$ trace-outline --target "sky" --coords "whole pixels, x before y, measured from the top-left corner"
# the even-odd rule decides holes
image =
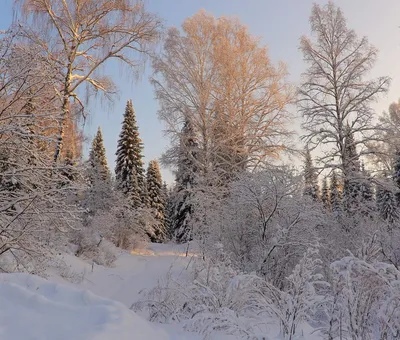
[[[250,33],[261,38],[261,43],[268,46],[269,53],[273,62],[283,61],[288,65],[289,78],[295,85],[299,82],[301,73],[305,70],[306,66],[298,49],[300,36],[310,34],[309,18],[313,2],[324,4],[328,1],[295,0],[162,0],[145,0],[148,11],[158,14],[166,27],[180,27],[184,20],[202,9],[216,16],[235,16],[249,28]],[[112,104],[98,101],[88,107],[89,117],[84,127],[84,132],[88,140],[86,151],[98,127],[102,128],[110,169],[114,168],[116,146],[127,99],[132,99],[135,108],[140,134],[144,144],[145,163],[152,159],[158,159],[168,146],[168,138],[163,135],[163,124],[157,118],[158,103],[154,98],[153,88],[148,81],[152,71],[149,64],[138,81],[126,76],[123,70],[118,70],[113,67],[105,68],[103,73],[113,77],[119,91]],[[337,0],[333,2],[341,7],[348,22],[348,27],[354,29],[359,36],[367,36],[370,42],[380,51],[377,62],[370,77],[389,76],[393,79],[390,91],[374,107],[378,114],[387,109],[390,103],[400,99],[400,0],[394,0]],[[0,30],[6,29],[12,20],[12,0],[0,0]],[[162,168],[163,178],[170,184],[173,180],[173,174],[167,169]],[[299,124],[298,120],[293,124]]]

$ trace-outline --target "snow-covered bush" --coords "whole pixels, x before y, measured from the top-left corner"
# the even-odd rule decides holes
[[[215,331],[221,331],[246,338],[246,334],[253,334],[250,324],[242,319],[238,311],[243,303],[243,296],[240,292],[241,286],[235,278],[236,274],[231,268],[220,262],[215,263],[198,259],[193,261],[190,271],[186,272],[186,276],[174,277],[170,272],[166,278],[159,282],[158,286],[144,294],[143,298],[132,306],[136,310],[146,310],[150,321],[165,322],[183,322],[187,330],[198,332],[204,335],[206,339]]]
[[[85,274],[85,272],[78,272],[72,268],[72,266],[67,264],[63,259],[56,256],[54,259],[50,260],[48,264],[47,263],[48,267],[55,271],[57,274],[65,280],[72,283],[79,284],[83,282]]]
[[[341,331],[347,333],[353,340],[386,339],[397,339],[400,335],[400,273],[394,266],[381,262],[367,262],[366,260],[357,258],[353,256],[348,256],[332,264],[331,268],[335,275],[335,288],[338,292],[339,297],[338,310],[339,318],[336,322],[341,324],[343,329]]]
[[[82,189],[79,163],[75,165],[74,160],[54,162],[54,149],[58,139],[55,123],[61,120],[62,113],[58,106],[57,85],[54,76],[58,72],[41,54],[40,47],[28,46],[22,42],[22,26],[14,26],[0,36],[0,113],[1,117],[0,134],[0,259],[4,271],[18,271],[41,272],[43,258],[51,257],[52,252],[65,242],[70,231],[75,228],[81,212],[76,203],[77,193]]]
[[[209,233],[214,235],[214,240],[220,240],[234,267],[243,272],[250,273],[255,271],[275,284],[278,288],[282,289],[285,277],[289,275],[304,253],[310,247],[314,247],[317,243],[317,229],[324,224],[321,206],[307,198],[301,196],[301,179],[292,169],[285,167],[271,167],[267,169],[253,173],[245,173],[236,181],[231,184],[229,196],[217,206],[218,216],[216,217],[210,211],[212,224]]]
[[[74,255],[90,260],[99,265],[109,266],[113,264],[117,258],[114,249],[115,246],[108,241],[104,239],[103,235],[98,232],[94,231],[93,228],[83,227],[77,234],[76,232],[74,239],[70,240],[78,247]]]
[[[380,247],[383,258],[387,262],[394,265],[400,271],[400,228],[381,228],[384,229],[380,233]]]
[[[244,339],[266,339],[271,324],[281,324],[281,336],[285,339],[293,339],[299,324],[308,320],[312,317],[314,310],[322,301],[316,289],[325,284],[318,273],[320,262],[317,258],[317,252],[310,249],[303,257],[290,276],[286,278],[288,290],[284,291],[280,290],[263,278],[254,274],[241,274],[232,269],[229,262],[217,257],[212,260],[204,260],[196,258],[186,276],[174,277],[171,273],[153,289],[145,293],[143,299],[134,304],[133,308],[137,310],[147,310],[150,321],[165,322],[184,322],[186,329],[201,333],[207,338],[216,331],[220,331],[237,336]]]
[[[148,241],[148,233],[145,231],[151,231],[151,225],[152,217],[149,211],[145,209],[141,210],[131,210],[125,206],[120,206],[116,205],[111,205],[105,210],[99,210],[85,217],[85,225],[80,226],[80,228],[71,233],[71,242],[79,247],[76,252],[76,256],[82,256],[87,259],[93,260],[95,263],[103,265],[110,265],[117,259],[113,249],[115,246],[123,249],[132,250]]]
[[[289,339],[293,339],[299,324],[304,321],[308,321],[313,315],[312,314],[320,303],[323,302],[323,296],[319,295],[320,291],[328,286],[320,273],[320,270],[322,262],[318,259],[319,254],[317,250],[309,248],[300,261],[293,270],[292,274],[287,277],[286,291],[282,292],[280,301],[277,302],[276,310],[280,310],[279,314],[281,322],[283,335]]]
[[[370,256],[358,257],[351,254],[331,264],[331,295],[325,299],[329,317],[321,328],[327,339],[378,340],[390,340],[399,339],[400,335],[400,272],[392,265],[368,257]]]
[[[90,246],[98,244],[101,238],[111,241],[115,246],[129,250],[146,241],[151,237],[153,230],[152,226],[154,221],[150,209],[144,208],[137,208],[133,209],[128,199],[114,188],[111,180],[94,182],[86,191],[81,204],[85,209],[83,216],[83,225],[78,233],[73,233],[76,241],[80,243],[86,239]]]

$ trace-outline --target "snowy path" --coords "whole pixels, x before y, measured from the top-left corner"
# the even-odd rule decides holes
[[[151,249],[133,254],[121,251],[113,269],[95,265],[92,272],[92,265],[74,256],[65,254],[59,256],[69,267],[64,274],[75,275],[74,278],[80,278],[80,282],[74,284],[63,279],[59,273],[49,273],[49,281],[32,275],[16,274],[0,274],[0,340],[71,340],[116,340],[202,340],[204,336],[184,331],[181,325],[175,324],[170,325],[150,323],[129,309],[138,299],[142,290],[152,288],[171,271],[175,277],[185,274],[191,257],[185,257],[185,248],[178,245],[151,245]],[[310,335],[312,330],[307,324],[299,339],[321,339],[316,335]],[[208,340],[233,340],[238,338],[215,332]],[[275,339],[280,330],[272,324],[268,331],[271,335],[270,339]],[[24,327],[19,326],[20,320],[25,320]]]
[[[71,339],[82,340],[109,340],[113,339],[124,340],[202,340],[204,336],[184,331],[181,325],[174,324],[170,325],[150,323],[129,309],[138,299],[142,290],[152,288],[171,271],[175,277],[185,274],[191,257],[185,257],[185,248],[178,245],[151,245],[151,249],[134,254],[121,251],[114,267],[110,268],[96,265],[92,269],[92,265],[72,255],[61,254],[57,257],[68,265],[61,271],[48,272],[48,280],[25,274],[0,274],[0,340],[67,340]],[[225,340],[234,338],[216,333],[210,340]],[[65,277],[74,278],[78,283],[67,281]],[[21,320],[25,320],[22,329],[19,324]]]
[[[132,255],[128,253],[122,253],[116,262],[114,268],[107,268],[95,265],[93,273],[87,270],[84,281],[82,285],[96,294],[102,296],[121,302],[129,308],[138,298],[141,290],[151,288],[155,286],[160,278],[164,277],[170,269],[175,273],[184,271],[190,259],[181,255],[176,251],[171,251],[171,246],[167,245],[158,244],[152,246],[153,252],[142,255]]]
[[[144,289],[152,288],[157,285],[158,280],[164,278],[170,269],[174,274],[184,274],[190,258],[184,256],[186,248],[175,245],[153,244],[150,250],[146,250],[142,251],[138,254],[130,254],[126,252],[121,252],[113,268],[109,268],[95,265],[93,272],[90,264],[84,262],[74,256],[66,255],[61,256],[64,261],[70,266],[72,271],[83,276],[83,282],[77,285],[81,288],[89,290],[99,296],[111,299],[120,302],[130,309],[132,304],[138,300],[140,292]],[[155,329],[164,329],[169,335],[171,340],[199,340],[203,338],[196,334],[185,332],[177,325],[169,325],[153,324]],[[53,281],[66,283],[58,276],[52,276],[49,278]],[[218,336],[214,339],[220,339]]]

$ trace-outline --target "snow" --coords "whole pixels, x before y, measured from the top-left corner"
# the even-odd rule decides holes
[[[107,340],[112,339],[125,340],[201,340],[202,336],[184,331],[180,325],[170,325],[152,324],[128,308],[137,300],[142,289],[154,287],[159,279],[166,275],[170,269],[176,274],[185,269],[190,258],[184,257],[185,247],[161,244],[152,246],[152,249],[143,249],[136,255],[121,251],[114,267],[110,268],[94,265],[92,270],[92,265],[70,254],[60,254],[57,259],[64,261],[68,266],[65,276],[74,277],[74,284],[60,276],[56,270],[49,271],[47,280],[36,276],[24,274],[0,274],[0,340]]]
[[[59,259],[67,263],[70,268],[70,272],[80,277],[82,282],[78,283],[80,287],[89,290],[95,294],[104,297],[120,302],[129,308],[139,297],[139,293],[144,289],[152,288],[157,285],[158,280],[163,278],[170,270],[173,274],[182,275],[191,257],[185,257],[186,249],[184,245],[158,244],[152,244],[150,248],[136,251],[132,253],[121,251],[113,268],[94,265],[92,273],[92,265],[74,256],[66,254],[62,254]],[[56,274],[51,272],[49,276],[51,280],[62,283],[68,283]]]
[[[155,339],[165,340],[170,339],[166,332],[156,329],[143,319],[118,302],[99,297],[88,291],[59,284],[31,275],[23,274],[0,274],[0,339],[19,340],[43,340],[47,339],[70,340],[105,340],[109,339],[130,340],[150,340]]]
[[[186,245],[154,244],[149,248],[136,251],[132,253],[121,251],[113,268],[94,265],[92,270],[92,264],[68,254],[59,254],[58,260],[63,261],[69,266],[62,276],[54,270],[48,272],[48,280],[25,274],[0,274],[0,340],[107,340],[111,339],[126,340],[145,340],[149,339],[166,340],[204,340],[204,335],[184,331],[183,325],[150,323],[144,317],[133,312],[130,308],[138,299],[142,290],[152,288],[170,272],[175,276],[185,275],[194,250],[193,246],[189,250],[189,257],[185,257]],[[230,340],[238,338],[220,333],[216,333],[207,339],[214,340]],[[269,339],[278,339],[279,325],[271,325]],[[308,339],[319,339],[310,334],[311,330],[306,332]],[[65,279],[69,276],[74,278],[72,283]],[[24,327],[19,326],[23,322]]]

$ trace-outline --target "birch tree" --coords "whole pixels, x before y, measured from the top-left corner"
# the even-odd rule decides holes
[[[70,167],[60,164],[55,165],[50,150],[54,150],[54,146],[57,141],[53,122],[60,117],[53,89],[56,83],[50,75],[55,73],[51,63],[39,53],[37,46],[28,46],[19,43],[20,33],[19,28],[12,28],[0,39],[0,187],[0,266],[2,271],[30,271],[37,268],[32,264],[43,265],[43,255],[49,250],[48,245],[52,243],[53,247],[66,238],[60,236],[65,235],[74,227],[79,215],[74,200],[74,195],[79,188],[79,182],[72,184],[65,174],[71,171]]]
[[[114,1],[102,0],[15,0],[25,27],[25,38],[40,48],[39,52],[55,65],[57,72],[53,74],[57,82],[57,90],[62,114],[58,122],[58,139],[54,153],[54,162],[60,160],[67,124],[74,120],[71,104],[75,104],[79,108],[79,112],[84,113],[84,102],[80,95],[85,85],[89,93],[101,93],[108,97],[116,92],[116,87],[111,78],[102,75],[101,71],[113,58],[137,73],[143,57],[150,52],[152,46],[157,42],[160,31],[160,21],[156,16],[146,11],[142,2],[133,0],[118,0]]]
[[[154,75],[152,80],[160,107],[159,116],[166,124],[167,132],[171,136],[173,145],[179,144],[183,124],[189,120],[197,137],[200,156],[197,160],[197,168],[201,174],[216,173],[218,178],[224,180],[238,170],[256,166],[270,157],[276,157],[286,147],[285,138],[290,134],[285,125],[289,117],[285,108],[292,98],[289,84],[285,81],[286,71],[284,64],[273,65],[269,58],[266,47],[260,45],[259,40],[251,35],[245,27],[236,20],[229,18],[216,18],[202,11],[184,21],[181,31],[173,27],[169,30],[165,41],[163,53],[153,61]],[[178,154],[172,150],[167,156],[169,163],[176,166]]]
[[[366,79],[377,58],[378,51],[368,41],[366,37],[359,38],[354,31],[348,28],[346,20],[340,9],[331,2],[322,7],[316,4],[312,7],[312,13],[310,18],[311,30],[315,38],[301,37],[300,49],[308,68],[304,74],[302,83],[298,91],[299,95],[298,107],[304,119],[303,127],[306,132],[303,138],[312,149],[321,148],[323,153],[318,160],[321,165],[331,168],[339,168],[346,178],[353,160],[346,157],[345,146],[345,139],[350,134],[354,136],[355,146],[361,156],[367,153],[366,144],[378,137],[373,122],[375,112],[371,109],[371,104],[377,99],[380,94],[384,94],[388,89],[391,80],[387,77],[380,77],[372,80]]]
[[[379,171],[381,175],[386,172],[394,172],[394,166],[398,160],[398,156],[400,141],[400,101],[391,103],[387,111],[382,114],[377,125],[377,130],[379,137],[377,141],[373,141],[368,145],[369,149],[369,157],[373,165],[375,171]]]

